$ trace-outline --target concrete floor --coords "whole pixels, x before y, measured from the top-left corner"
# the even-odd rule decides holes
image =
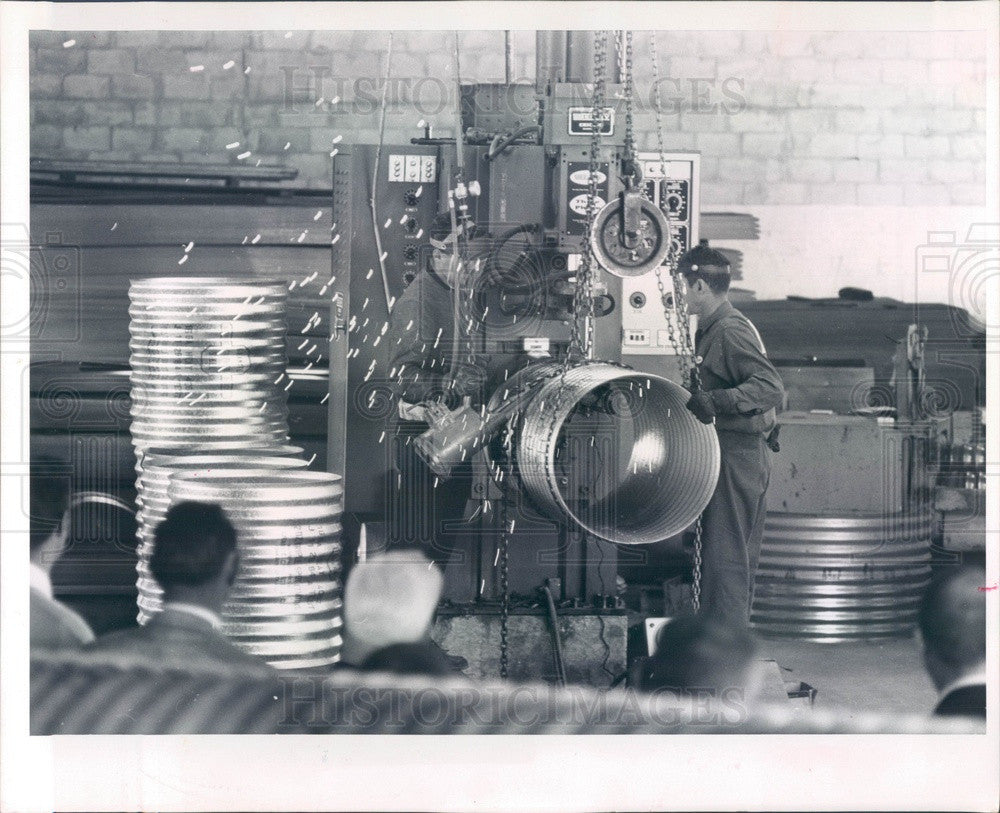
[[[834,644],[813,643],[760,638],[761,657],[775,659],[781,668],[784,681],[804,681],[818,691],[813,706],[818,709],[843,710],[862,712],[928,714],[935,706],[936,692],[923,667],[919,644],[915,637],[878,643],[857,642]]]

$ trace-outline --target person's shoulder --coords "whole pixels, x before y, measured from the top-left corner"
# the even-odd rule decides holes
[[[759,335],[750,320],[739,310],[733,308],[720,319],[720,324],[723,328],[722,333],[731,340],[744,340],[751,343],[758,348],[760,344]]]
[[[103,633],[85,647],[86,651],[113,651],[126,648],[147,635],[146,627],[134,626],[114,630]]]
[[[86,621],[76,611],[56,600],[31,589],[29,609],[30,642],[32,647],[54,647],[81,646],[93,641],[94,635]]]
[[[986,683],[971,683],[954,689],[942,698],[935,710],[935,716],[961,716],[986,717]]]

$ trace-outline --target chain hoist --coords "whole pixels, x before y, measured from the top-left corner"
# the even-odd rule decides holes
[[[621,277],[631,277],[644,275],[661,264],[670,248],[670,228],[668,218],[645,196],[641,166],[635,151],[634,126],[634,79],[632,45],[632,33],[628,31],[618,35],[624,71],[625,138],[620,173],[624,188],[616,200],[610,202],[598,213],[591,237],[595,256],[600,265],[613,275]]]
[[[658,290],[660,295],[667,327],[669,341],[674,351],[682,378],[687,381],[690,392],[700,391],[700,377],[697,364],[696,351],[690,329],[690,317],[681,279],[677,270],[680,248],[672,239],[666,262],[671,277],[672,289],[669,300],[662,276],[662,266],[658,265],[655,270]],[[649,31],[649,46],[654,94],[654,113],[660,172],[666,178],[666,163],[661,112],[661,101],[659,89],[659,76],[655,32]],[[703,545],[701,516],[695,523],[692,582],[692,603],[696,613],[700,608]]]

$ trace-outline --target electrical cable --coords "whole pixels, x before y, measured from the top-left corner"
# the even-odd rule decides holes
[[[381,154],[384,143],[387,97],[391,66],[393,38],[393,34],[390,30],[388,37],[385,72],[385,81],[383,87],[380,112],[379,139],[376,148],[371,187],[370,205],[376,249],[388,315],[392,310],[392,302],[385,264],[385,252],[383,252],[376,201],[376,192]]]
[[[563,657],[561,636],[558,625],[558,617],[553,596],[549,585],[545,584],[542,588],[543,593],[545,594],[552,634],[553,644],[553,651],[555,662],[557,681],[561,687],[566,687],[566,677]]]
[[[607,664],[610,658],[611,652],[611,648],[605,636],[605,623],[603,614],[598,611],[598,618],[600,626],[599,634],[599,638],[604,649],[604,655],[601,666],[602,670],[614,680],[616,675],[607,668]],[[602,601],[606,590],[606,586],[603,575],[603,566],[605,557],[602,543],[598,540],[594,540],[599,556],[597,570],[601,593]]]
[[[486,161],[492,161],[504,150],[511,145],[518,139],[532,133],[538,134],[542,129],[537,125],[527,125],[504,137],[498,134],[494,137],[486,157]]]

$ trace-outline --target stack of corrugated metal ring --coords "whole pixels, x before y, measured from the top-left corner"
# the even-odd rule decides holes
[[[151,446],[205,444],[207,448],[219,448],[218,443],[281,444],[288,442],[287,405],[282,382],[286,374],[286,289],[284,283],[220,278],[153,278],[132,281],[129,294],[132,409],[131,434],[138,457]]]
[[[310,668],[330,665],[338,661],[342,641],[341,632],[340,534],[343,491],[339,476],[328,473],[288,469],[238,468],[175,472],[170,478],[167,494],[172,505],[185,499],[220,504],[238,531],[240,559],[238,574],[223,611],[226,634],[241,647],[279,668]]]
[[[183,498],[221,504],[237,528],[242,564],[225,615],[227,633],[245,649],[284,669],[329,665],[339,659],[341,618],[339,573],[341,490],[338,477],[306,471],[300,448],[288,446],[285,311],[287,292],[284,282],[223,278],[153,278],[131,282],[132,439],[137,459],[140,551],[138,564],[139,620],[143,624],[162,607],[163,594],[148,569],[154,530],[169,506]],[[170,485],[180,477],[189,477],[191,495],[175,497]],[[280,479],[293,471],[302,477]]]
[[[248,449],[205,452],[203,447],[147,449],[140,464],[137,464],[137,514],[139,547],[137,568],[138,610],[138,623],[144,624],[161,609],[163,592],[150,572],[149,563],[153,548],[155,529],[164,518],[169,507],[168,486],[171,476],[177,472],[202,472],[218,469],[248,468],[303,469],[307,466],[306,460],[295,456],[302,453],[301,447],[285,445]]]

